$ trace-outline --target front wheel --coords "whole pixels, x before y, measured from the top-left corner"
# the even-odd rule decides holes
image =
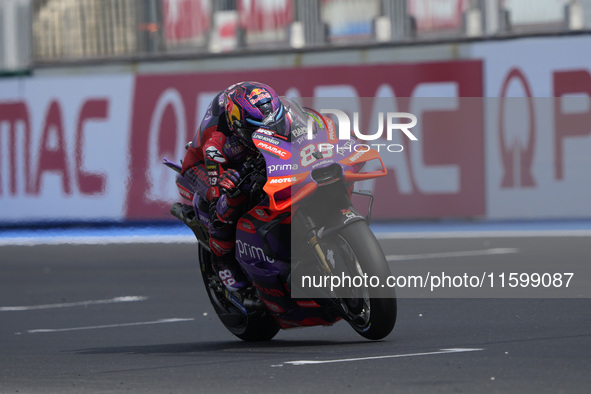
[[[199,244],[199,259],[201,272],[206,290],[211,303],[219,319],[230,332],[240,339],[247,341],[263,341],[270,340],[276,335],[280,328],[276,320],[265,311],[255,311],[245,314],[226,296],[227,292],[224,286],[215,273],[211,264],[211,253]]]
[[[375,277],[379,278],[379,284],[375,287],[371,286],[352,288],[350,297],[340,299],[341,305],[345,313],[344,318],[359,334],[368,339],[377,340],[382,339],[391,333],[396,322],[397,310],[396,296],[393,288],[388,288],[385,281],[390,275],[389,265],[377,240],[365,221],[358,221],[343,228],[335,241],[349,274],[370,278]]]

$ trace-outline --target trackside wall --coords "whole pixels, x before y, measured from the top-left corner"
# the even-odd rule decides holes
[[[173,172],[160,164],[162,157],[181,160],[185,143],[191,139],[214,93],[239,80],[257,80],[270,84],[282,95],[313,98],[315,107],[329,107],[326,97],[361,98],[348,110],[366,112],[366,128],[377,111],[377,104],[388,100],[393,110],[414,112],[420,120],[415,130],[420,141],[406,142],[404,153],[383,153],[389,176],[359,186],[375,192],[374,219],[537,219],[591,218],[591,53],[591,35],[440,44],[240,56],[221,55],[203,59],[35,69],[32,76],[0,79],[0,224],[35,222],[161,220],[169,218],[168,205],[178,199]],[[420,101],[420,97],[446,97],[432,101]]]

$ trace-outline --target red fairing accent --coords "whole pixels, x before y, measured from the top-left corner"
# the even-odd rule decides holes
[[[235,240],[230,240],[226,241],[210,238],[209,240],[209,244],[212,251],[217,257],[230,253],[234,247],[235,243]]]
[[[190,201],[192,201],[194,196],[194,194],[192,193],[186,188],[178,183],[177,182],[177,187],[179,190],[180,195],[184,198]]]
[[[280,314],[280,313],[284,313],[285,311],[282,307],[277,304],[261,298],[261,299],[265,304],[270,311]]]
[[[321,306],[315,302],[316,301],[310,300],[308,301],[296,301],[297,305],[301,307],[310,308],[316,308]]]
[[[254,224],[249,220],[242,218],[241,218],[238,223],[237,228],[238,230],[253,234],[256,233],[256,228]]]

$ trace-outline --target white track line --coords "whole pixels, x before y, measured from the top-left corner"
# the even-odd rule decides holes
[[[0,237],[0,246],[26,246],[49,245],[104,245],[127,244],[192,244],[197,242],[193,235],[184,235],[136,235],[122,236],[116,235],[94,236],[63,236],[17,237]],[[491,230],[457,231],[443,229],[439,231],[392,232],[375,231],[376,239],[448,239],[471,238],[513,238],[556,237],[591,237],[591,230]]]
[[[439,231],[411,232],[381,232],[375,231],[376,239],[448,239],[471,238],[520,238],[559,237],[591,237],[591,230],[492,230],[458,231],[450,230],[448,231],[443,230]]]
[[[27,330],[26,333],[33,334],[40,333],[44,333],[63,332],[70,331],[89,330],[96,329],[113,328],[135,326],[145,325],[160,324],[193,321],[195,318],[170,318],[168,319],[161,319],[154,321],[142,322],[126,323],[120,324],[100,325],[96,326],[76,327],[71,328],[51,329],[37,329]],[[15,333],[18,335],[19,333]]]
[[[424,356],[445,354],[467,352],[471,352],[485,350],[478,348],[454,348],[452,349],[442,349],[439,351],[418,353],[375,356],[355,358],[338,359],[328,360],[308,360],[288,361],[282,364],[272,365],[272,367],[278,367],[286,364],[296,366],[334,363],[349,362],[394,358]]]
[[[48,245],[102,245],[125,244],[185,244],[198,242],[194,236],[183,235],[175,236],[170,235],[162,236],[155,235],[151,236],[141,236],[80,236],[70,237],[64,236],[26,237],[0,238],[0,246],[25,246]]]
[[[509,254],[518,253],[520,249],[514,248],[493,248],[491,249],[468,251],[445,252],[435,253],[418,254],[408,255],[390,255],[386,256],[387,262],[397,261],[440,258],[459,257],[473,256],[492,255]]]
[[[123,296],[109,299],[84,301],[77,302],[63,303],[49,304],[26,306],[10,306],[0,307],[0,312],[15,311],[20,311],[39,310],[57,308],[94,305],[115,303],[132,302],[143,301],[149,298],[145,296]]]

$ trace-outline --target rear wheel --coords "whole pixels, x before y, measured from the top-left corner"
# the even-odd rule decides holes
[[[390,273],[387,261],[377,240],[365,221],[358,221],[342,229],[334,242],[339,249],[349,275],[356,275],[369,278],[375,277],[379,278],[379,284],[375,287],[370,286],[364,287],[352,287],[350,297],[341,298],[341,306],[345,312],[345,318],[352,327],[363,337],[374,340],[379,340],[390,334],[394,327],[396,321],[397,311],[396,297],[394,289],[387,287],[386,280]]]
[[[220,320],[229,331],[240,339],[247,341],[263,341],[270,340],[276,335],[280,328],[276,320],[265,311],[250,311],[246,314],[226,297],[227,291],[215,273],[211,264],[211,253],[199,244],[199,259],[201,271],[206,291],[213,307]]]

